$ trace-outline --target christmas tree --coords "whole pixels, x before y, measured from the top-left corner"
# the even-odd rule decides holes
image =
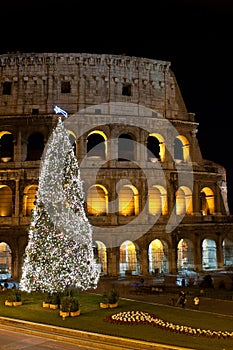
[[[28,292],[35,291],[47,292],[51,294],[56,293],[60,293],[69,288],[78,288],[85,291],[89,288],[96,288],[99,278],[99,272],[97,264],[94,257],[92,235],[93,231],[84,210],[84,200],[83,183],[81,179],[79,165],[71,144],[68,131],[65,127],[61,117],[58,117],[58,122],[47,144],[42,159],[37,194],[31,222],[29,229],[29,234],[28,245],[26,251],[19,288]]]

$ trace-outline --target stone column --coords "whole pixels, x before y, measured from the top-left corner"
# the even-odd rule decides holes
[[[193,214],[196,215],[201,215],[200,201],[199,190],[199,183],[194,180],[193,193]]]
[[[108,275],[111,276],[115,277],[119,275],[119,264],[120,252],[119,247],[112,247],[107,249],[107,257],[108,265],[107,267]]]
[[[217,185],[215,188],[215,213],[213,214],[217,215],[221,215],[221,204],[220,206],[221,198],[220,200],[221,195],[219,189],[219,188]]]
[[[149,266],[148,255],[148,251],[147,246],[144,245],[139,247],[139,256],[140,270],[140,274],[144,275],[148,275],[149,273]]]
[[[195,234],[194,243],[193,255],[194,259],[194,268],[196,272],[201,271],[202,269],[202,248],[201,243],[200,236],[199,234]]]
[[[177,234],[175,231],[171,233],[172,243],[170,247],[169,245],[168,251],[168,255],[169,267],[170,273],[175,274],[177,273]]]
[[[217,264],[217,268],[223,268],[224,266],[223,255],[222,242],[222,238],[219,234],[216,244],[216,252]]]
[[[20,205],[18,204],[20,204],[19,195],[19,179],[15,179],[15,202],[14,215],[15,217],[19,217],[19,209]]]

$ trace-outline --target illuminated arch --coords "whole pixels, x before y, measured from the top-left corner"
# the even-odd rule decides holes
[[[181,272],[185,270],[194,270],[194,255],[193,244],[191,240],[187,239],[181,239],[178,244],[177,249],[177,268],[179,272]]]
[[[0,185],[0,216],[7,217],[12,216],[12,192],[9,186],[5,185]]]
[[[208,239],[204,239],[202,243],[202,266],[203,270],[214,269],[218,268],[217,267],[217,258],[216,253],[217,255],[216,248],[216,243],[214,240]]]
[[[193,209],[192,194],[191,190],[187,187],[186,186],[182,186],[177,190],[176,195],[176,214],[179,215],[185,214],[190,215],[193,213]]]
[[[6,275],[6,277],[8,280],[11,276],[12,256],[11,250],[8,244],[4,242],[0,242],[0,274]]]
[[[30,185],[25,188],[23,196],[23,216],[31,216],[33,208],[35,207],[36,193],[37,193],[38,185]]]
[[[76,136],[74,132],[70,130],[68,130],[69,136],[70,141],[72,145],[75,156],[76,154],[76,150],[77,146],[76,141]]]
[[[107,157],[107,137],[105,133],[103,131],[99,130],[94,130],[89,133],[87,137],[87,157],[98,157],[101,159],[106,159]]]
[[[148,194],[148,202],[149,208],[148,208],[150,216],[151,215],[161,215],[159,214],[166,215],[168,212],[167,193],[166,189],[163,187],[159,185],[156,185],[149,189]]]
[[[175,161],[180,161],[189,162],[190,160],[190,145],[188,140],[185,136],[181,135],[179,135],[175,138],[174,147],[174,157]]]
[[[222,246],[223,250],[223,254],[224,266],[227,267],[232,267],[233,265],[232,256],[233,258],[233,241],[227,238],[226,237],[223,241]]]
[[[155,273],[164,273],[168,272],[169,268],[168,267],[168,248],[166,243],[158,239],[155,239],[150,243],[148,251],[149,267],[149,271],[151,274]]]
[[[13,134],[8,131],[1,131],[0,134],[0,158],[2,162],[8,162],[14,159],[14,139]]]
[[[134,275],[139,273],[138,251],[138,249],[136,245],[131,241],[127,240],[121,244],[120,249],[120,274],[123,275],[130,273],[130,274],[134,274]]]
[[[126,216],[131,216],[138,215],[139,213],[139,204],[138,191],[136,187],[132,185],[128,184],[126,184],[119,190],[118,197],[118,209],[119,215]]]
[[[208,187],[204,187],[200,192],[201,202],[201,211],[202,215],[210,215],[214,214],[215,210],[215,203],[214,193],[212,189]]]
[[[107,215],[108,213],[108,194],[107,189],[103,186],[99,184],[95,184],[88,189],[87,194],[87,211],[89,215],[97,215],[95,216],[103,215]]]
[[[150,133],[147,140],[147,144],[148,152],[149,157],[153,157],[153,155],[157,158],[162,162],[164,162],[165,158],[165,146],[164,139],[160,134],[154,133]],[[153,138],[157,140],[158,142],[158,143],[156,142],[148,143],[148,141],[153,140]],[[151,154],[152,152],[152,156]]]
[[[97,262],[99,266],[100,272],[102,274],[107,274],[107,252],[106,247],[104,243],[100,241],[95,241],[95,242],[97,246]]]

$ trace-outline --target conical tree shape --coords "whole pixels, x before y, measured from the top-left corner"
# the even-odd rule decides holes
[[[68,288],[75,287],[83,290],[96,287],[99,279],[99,271],[94,257],[93,248],[92,235],[93,231],[84,210],[84,200],[83,185],[80,176],[80,171],[78,162],[69,139],[69,133],[65,128],[61,118],[59,117],[57,125],[52,134],[46,147],[42,161],[36,201],[29,230],[29,239],[24,262],[22,276],[19,287],[21,290],[32,291],[40,291],[52,293],[61,292]]]

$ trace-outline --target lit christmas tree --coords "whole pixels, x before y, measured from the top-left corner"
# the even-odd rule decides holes
[[[59,116],[57,125],[52,134],[46,146],[41,164],[37,195],[29,229],[29,238],[25,256],[19,288],[28,292],[35,291],[49,292],[50,294],[64,292],[67,288],[78,288],[82,290],[86,290],[90,288],[96,288],[99,280],[99,270],[93,252],[92,227],[86,216],[84,208],[84,198],[83,185],[80,175],[80,169],[69,138],[69,134],[62,121]]]

